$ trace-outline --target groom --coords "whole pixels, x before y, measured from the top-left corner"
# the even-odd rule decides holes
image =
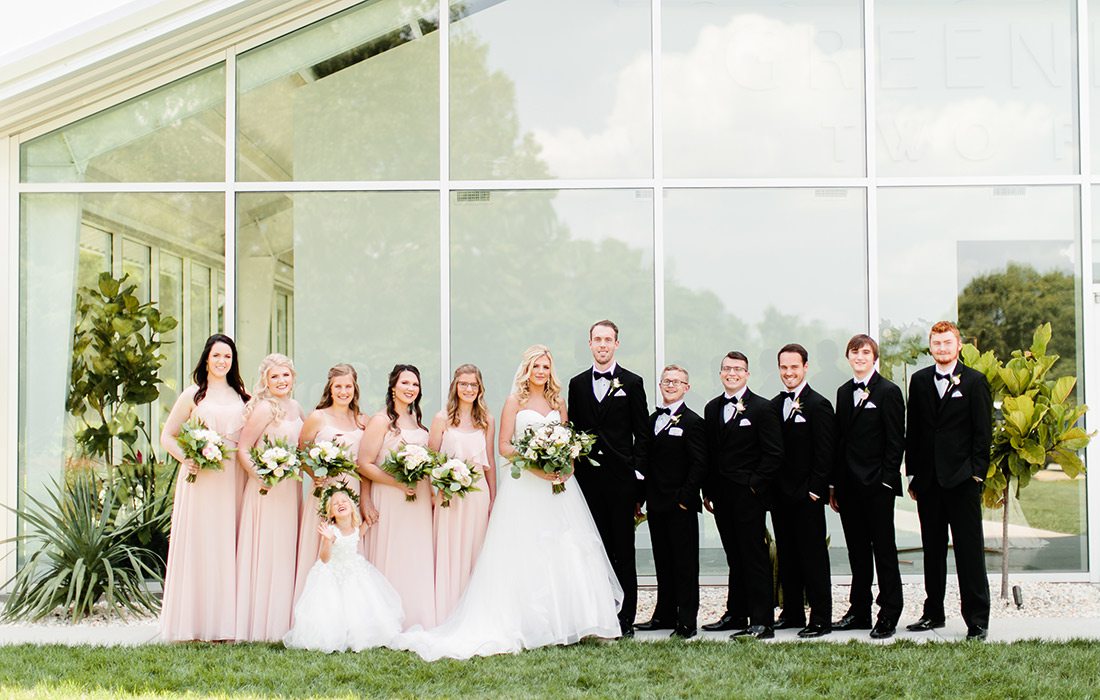
[[[636,469],[648,425],[646,394],[641,377],[617,365],[614,358],[619,342],[617,325],[609,320],[601,320],[592,325],[589,332],[589,344],[595,364],[570,380],[568,394],[568,415],[575,429],[594,434],[597,438],[590,455],[599,465],[592,465],[585,457],[577,460],[575,474],[624,594],[619,620],[623,636],[632,637],[637,604],[637,582],[635,558],[634,518],[641,491]]]

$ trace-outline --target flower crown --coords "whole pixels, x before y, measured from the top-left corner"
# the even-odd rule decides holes
[[[327,486],[322,492],[319,501],[318,515],[324,520],[328,520],[330,516],[328,514],[330,498],[336,493],[344,492],[357,507],[360,502],[359,495],[354,492],[345,482],[336,482]]]

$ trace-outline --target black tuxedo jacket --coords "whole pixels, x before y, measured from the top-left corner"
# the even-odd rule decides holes
[[[856,386],[852,379],[838,387],[836,402],[836,455],[833,484],[839,488],[849,479],[865,485],[881,483],[891,486],[897,498],[903,495],[900,468],[905,446],[905,405],[900,388],[875,371],[869,379],[867,389],[869,396],[858,407],[854,405],[853,394]]]
[[[574,428],[594,434],[597,439],[590,454],[599,464],[594,468],[585,458],[578,459],[575,467],[579,478],[594,477],[632,483],[636,481],[635,469],[644,448],[645,435],[649,427],[646,395],[642,378],[617,364],[613,374],[612,385],[618,382],[621,386],[610,391],[603,401],[597,401],[592,388],[592,369],[587,369],[570,379],[568,393],[568,414]]]
[[[913,478],[909,487],[918,495],[934,480],[945,488],[953,488],[974,477],[985,480],[989,466],[992,435],[992,400],[987,379],[981,372],[965,366],[959,362],[954,372],[960,383],[950,385],[941,400],[934,382],[935,365],[914,372],[910,382],[908,412],[908,433],[906,441],[906,471]]]
[[[671,511],[682,507],[697,512],[701,511],[700,489],[706,474],[706,438],[703,418],[682,403],[673,415],[673,422],[669,422],[659,433],[653,434],[659,414],[655,412],[649,416],[647,435],[643,451],[644,456],[638,467],[645,477],[645,486],[647,509],[652,512]]]
[[[758,492],[769,488],[780,466],[783,456],[783,449],[780,420],[769,400],[746,390],[742,398],[746,410],[736,413],[728,423],[723,422],[725,398],[722,394],[708,402],[703,413],[708,441],[708,475],[704,485],[708,498],[721,492],[723,481],[749,487]]]
[[[772,403],[781,421],[782,439],[784,454],[782,465],[776,477],[776,485],[779,492],[791,499],[806,499],[811,491],[823,500],[828,498],[827,489],[834,465],[835,417],[832,404],[807,384],[798,395],[799,410],[792,412],[790,417],[784,420],[783,411],[785,397],[782,392],[772,399]]]

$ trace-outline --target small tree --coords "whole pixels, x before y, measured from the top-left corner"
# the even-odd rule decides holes
[[[1003,363],[992,350],[982,353],[972,344],[963,345],[962,358],[966,365],[984,373],[989,383],[995,409],[990,465],[985,482],[983,501],[988,508],[1002,508],[1002,577],[1001,598],[1009,597],[1008,570],[1008,505],[1014,483],[1017,498],[1038,471],[1051,463],[1058,464],[1069,478],[1085,473],[1085,464],[1077,454],[1087,446],[1092,436],[1077,424],[1087,411],[1086,405],[1077,405],[1073,393],[1076,377],[1068,374],[1053,381],[1045,378],[1060,356],[1046,352],[1052,334],[1051,325],[1047,322],[1035,330],[1030,350],[1012,350],[1011,359]]]
[[[97,288],[85,287],[78,291],[70,383],[66,409],[84,425],[75,434],[76,441],[84,455],[101,459],[111,471],[115,463],[114,447],[116,438],[125,450],[124,459],[139,462],[135,443],[142,434],[151,445],[151,438],[137,411],[137,407],[151,403],[159,397],[159,369],[165,358],[160,353],[159,334],[171,331],[178,324],[175,318],[161,315],[152,302],[142,304],[134,293],[137,285],[127,284],[128,274],[117,280],[105,271],[99,276]]]

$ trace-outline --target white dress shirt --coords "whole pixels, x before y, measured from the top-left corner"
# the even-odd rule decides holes
[[[950,379],[943,379],[934,376],[934,380],[939,396],[942,399],[952,383]],[[937,364],[933,370],[939,374],[943,374],[954,375],[957,365],[957,359],[946,372],[942,372]]]
[[[734,415],[736,409],[735,404],[729,403],[725,403],[723,411],[723,423],[728,423]],[[736,398],[738,402],[742,401],[744,395],[747,390],[747,386],[744,387],[738,392],[732,395],[727,394],[724,392],[723,394],[726,399]]]
[[[867,390],[867,388],[861,389],[857,387],[853,393],[853,406],[858,406],[863,398],[863,391]],[[853,380],[856,384],[862,382],[868,386],[875,373],[874,370],[866,376],[863,380],[858,377],[854,377]]]
[[[607,397],[611,385],[611,381],[605,378],[596,379],[593,375],[592,382],[593,394],[598,402],[602,402],[603,399]],[[615,362],[612,363],[605,371],[614,374],[617,366]],[[593,365],[590,371],[593,372],[600,371]]]
[[[789,420],[793,409],[794,402],[799,396],[808,382],[804,381],[793,390],[784,390],[789,391],[793,391],[794,396],[793,398],[787,397],[784,398],[783,411],[784,420]]]
[[[666,406],[661,406],[661,408],[668,408],[670,412],[669,414],[661,414],[657,416],[654,428],[654,434],[657,435],[671,422],[673,414],[675,414],[683,403],[683,399]]]

